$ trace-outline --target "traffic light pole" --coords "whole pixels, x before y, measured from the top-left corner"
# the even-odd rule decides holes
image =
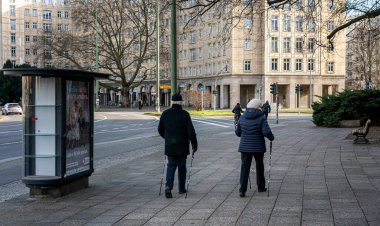
[[[276,124],[278,124],[278,117],[279,105],[278,101],[279,103],[279,97],[277,93],[276,95],[276,107],[277,105],[276,110]]]

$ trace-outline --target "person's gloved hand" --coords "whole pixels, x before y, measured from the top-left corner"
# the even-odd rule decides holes
[[[193,154],[197,151],[197,147],[192,147]]]

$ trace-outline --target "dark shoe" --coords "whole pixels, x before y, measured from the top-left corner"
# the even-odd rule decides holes
[[[240,197],[245,197],[245,193],[241,192],[239,194]]]
[[[260,188],[259,187],[258,192],[266,192],[267,190],[267,188]]]
[[[185,194],[187,192],[185,188],[184,190],[179,190],[179,194]]]
[[[168,198],[172,198],[171,188],[170,190],[170,188],[166,188],[165,191],[165,197]]]

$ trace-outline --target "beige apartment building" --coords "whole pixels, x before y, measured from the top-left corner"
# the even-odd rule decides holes
[[[322,7],[312,6],[313,0],[300,0],[297,4],[289,5],[276,9],[267,10],[266,1],[262,1],[258,6],[262,13],[256,13],[245,18],[244,14],[229,33],[223,29],[226,25],[226,20],[216,20],[212,9],[202,16],[203,23],[189,24],[183,29],[191,15],[191,11],[177,11],[177,61],[178,89],[185,97],[186,104],[191,103],[186,96],[186,91],[197,89],[203,86],[205,90],[215,95],[210,106],[205,107],[231,108],[238,102],[245,106],[250,99],[258,98],[264,101],[268,100],[272,103],[277,102],[269,88],[271,83],[278,83],[278,101],[281,108],[310,108],[310,103],[318,100],[317,96],[337,93],[345,88],[345,57],[346,53],[345,32],[340,32],[334,39],[333,45],[329,45],[325,38],[335,25],[334,19],[328,20],[332,14],[333,0],[324,0]],[[73,28],[70,18],[70,9],[67,0],[4,0],[1,5],[0,64],[9,59],[15,64],[27,63],[37,67],[49,67],[66,68],[70,66],[62,62],[54,62],[48,49],[35,48],[38,36],[42,32],[48,32],[52,29],[67,31]],[[154,75],[131,92],[132,100],[143,99],[147,105],[154,105],[157,95],[160,95],[160,103],[164,106],[170,105],[170,68],[167,54],[161,60],[161,89],[157,93]],[[161,22],[164,31],[161,38],[162,47],[170,48],[170,12]],[[102,104],[121,102],[121,94],[102,88]],[[299,83],[302,89],[298,103],[295,87]],[[313,16],[313,20],[304,14],[305,9]],[[195,1],[188,1],[181,4],[193,4]],[[39,51],[45,51],[42,59]]]
[[[339,32],[330,45],[325,37],[334,29],[336,21],[330,18],[334,8],[333,1],[323,1],[322,7],[310,5],[315,1],[305,0],[293,5],[287,5],[278,9],[262,10],[263,14],[257,14],[240,20],[239,24],[232,31],[226,43],[222,37],[223,20],[215,21],[212,9],[202,17],[205,23],[189,26],[189,24],[184,32],[182,28],[191,12],[181,12],[177,14],[178,32],[177,42],[178,78],[179,91],[186,96],[186,90],[197,89],[202,86],[208,91],[216,95],[212,100],[212,104],[205,107],[231,108],[238,102],[245,106],[250,99],[258,98],[263,101],[268,100],[272,103],[276,102],[276,98],[270,93],[270,83],[278,83],[278,99],[280,108],[308,108],[313,101],[317,101],[319,96],[336,93],[343,90],[345,86],[345,62],[346,48],[345,31]],[[135,90],[137,94],[136,98],[146,99],[150,104],[156,92],[154,83],[147,82]],[[170,89],[161,89],[161,105],[169,105]],[[298,102],[295,88],[298,83],[302,88]],[[169,78],[170,69],[163,69],[162,73],[164,77]],[[164,43],[170,43],[168,31],[167,36],[162,38]],[[268,8],[265,1],[258,7]],[[170,84],[168,79],[163,79],[163,83]],[[305,10],[309,12],[309,16],[305,16]],[[191,1],[182,4],[191,4]]]
[[[18,65],[26,63],[36,67],[43,67],[47,68],[53,66],[53,60],[49,51],[36,47],[41,32],[50,32],[53,28],[62,31],[68,31],[71,29],[70,14],[70,10],[68,4],[68,0],[3,0],[1,3],[1,17],[0,30],[1,34],[0,41],[0,64],[2,65],[9,59],[14,65]],[[61,64],[60,67],[68,67],[68,64]],[[41,59],[41,51],[43,51],[43,56]]]

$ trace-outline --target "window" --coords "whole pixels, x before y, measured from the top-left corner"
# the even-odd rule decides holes
[[[244,63],[244,71],[247,72],[251,71],[251,60],[245,60]]]
[[[271,44],[271,48],[272,52],[277,53],[278,51],[278,38],[276,37],[272,37]]]
[[[284,48],[284,53],[290,53],[290,44],[291,40],[290,42],[290,37],[285,37],[284,40],[284,46],[283,44]]]
[[[271,25],[272,31],[278,31],[278,16],[272,16],[271,21]]]
[[[334,73],[334,62],[328,62],[328,73]]]
[[[24,10],[24,16],[29,16],[30,12],[30,10],[26,8]]]
[[[302,71],[302,59],[296,59],[296,71]]]
[[[285,4],[283,5],[283,9],[288,11],[291,10],[291,6],[290,1],[289,1],[285,2]]]
[[[43,25],[43,30],[46,31],[51,31],[51,24],[45,23]]]
[[[315,24],[313,19],[310,19],[308,25],[308,31],[311,32],[315,32]]]
[[[41,0],[41,4],[45,4],[45,0]]]
[[[32,24],[32,28],[35,29],[37,29],[38,28],[37,23],[38,22],[33,22]]]
[[[33,43],[36,43],[37,41],[37,36],[33,36]]]
[[[11,47],[11,56],[14,57],[16,56],[16,47]]]
[[[44,10],[43,13],[43,19],[46,20],[51,20],[51,11],[47,10]]]
[[[12,67],[15,68],[16,66],[16,62],[17,61],[13,60],[10,62],[12,63]]]
[[[30,42],[30,35],[26,35],[25,38],[25,42],[28,43]]]
[[[33,49],[33,55],[36,55],[34,56],[38,55],[38,50],[37,49]]]
[[[296,50],[299,54],[300,53],[303,51],[303,39],[301,38],[296,38]]]
[[[310,71],[314,71],[314,59],[308,59],[308,70]]]
[[[33,62],[33,67],[38,67],[38,62]]]
[[[303,31],[303,18],[301,16],[297,16],[296,19],[296,31],[301,32]]]
[[[16,34],[15,33],[11,33],[11,43],[16,43]]]
[[[57,13],[57,18],[62,18],[62,13],[63,12],[59,11]]]
[[[10,20],[10,29],[12,30],[16,30],[16,20],[12,20],[14,19]]]
[[[51,50],[45,49],[44,50],[44,56],[47,57],[51,57]]]
[[[196,57],[196,50],[194,49],[190,49],[190,61],[195,61]]]
[[[245,19],[244,22],[244,28],[249,29],[252,27],[252,20],[250,19]]]
[[[296,0],[296,6],[297,10],[302,10],[303,8],[303,0]]]
[[[203,52],[202,47],[199,47],[199,58],[202,58]]]
[[[334,50],[334,46],[332,42],[329,42],[327,47],[327,51],[329,52],[333,52]]]
[[[194,44],[196,41],[196,35],[194,31],[193,31],[191,32],[190,33],[190,40],[189,40],[191,44]]]
[[[25,55],[28,56],[30,55],[30,49],[26,48],[28,49],[25,49]]]
[[[273,71],[277,71],[278,69],[278,59],[276,58],[272,58],[271,63],[271,70]]]
[[[64,25],[64,30],[65,32],[69,31],[69,25],[67,24]]]
[[[284,31],[289,32],[291,31],[290,22],[290,16],[284,16]]]
[[[309,12],[313,12],[315,9],[315,0],[306,0],[309,2],[307,4]]]
[[[38,16],[38,12],[37,9],[33,9],[32,13],[33,15],[33,17],[37,17]]]
[[[328,3],[328,8],[331,12],[334,8],[334,1],[333,0],[329,0]]]
[[[61,31],[62,29],[62,24],[58,24],[57,26],[57,30]]]
[[[29,22],[25,22],[25,29],[29,29],[30,27],[30,23]]]
[[[65,11],[64,14],[64,18],[67,18],[65,19],[69,18],[69,12]]]
[[[283,70],[285,71],[289,71],[290,69],[290,59],[286,58],[288,59],[284,59],[283,62]]]
[[[327,24],[328,31],[330,32],[334,30],[334,21],[329,20]]]
[[[315,40],[314,38],[309,38],[308,41],[308,51],[309,53],[313,53],[314,52]]]
[[[16,16],[16,7],[14,6],[10,6],[10,15],[12,16]]]
[[[244,42],[244,50],[251,50],[252,48],[252,43],[251,39],[246,38]]]

